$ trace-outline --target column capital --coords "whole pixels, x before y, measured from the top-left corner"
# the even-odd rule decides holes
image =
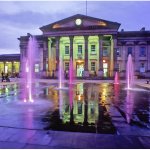
[[[72,35],[68,37],[70,38],[68,39],[73,40],[74,39],[74,35]]]
[[[100,41],[101,40],[103,39],[103,35],[101,34],[98,35]]]
[[[88,40],[89,36],[90,35],[85,35],[84,38],[84,40]]]
[[[61,37],[59,36],[55,37],[56,40],[59,41]]]

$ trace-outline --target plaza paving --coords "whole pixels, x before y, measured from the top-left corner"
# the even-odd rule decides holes
[[[44,116],[46,111],[53,107],[53,105],[50,101],[46,101],[46,99],[44,103],[41,103],[40,100],[36,103],[32,104],[28,104],[25,106],[20,103],[15,104],[11,105],[7,104],[0,105],[0,149],[7,148],[42,148],[42,149],[46,148],[50,149],[51,148],[81,148],[85,149],[86,148],[92,149],[99,148],[97,149],[104,148],[109,148],[113,149],[118,148],[139,148],[143,149],[146,148],[150,148],[150,130],[140,127],[136,126],[128,125],[125,120],[115,108],[107,108],[110,115],[111,115],[112,121],[114,125],[117,129],[117,134],[112,135],[110,134],[83,133],[57,131],[45,130],[43,129],[47,123],[41,121],[43,116]],[[148,88],[150,88],[150,86],[146,84],[146,80],[137,80],[136,83],[141,86]],[[45,82],[54,83],[58,81],[54,80],[46,80],[42,79],[38,82]],[[112,83],[113,81],[110,80],[106,81],[87,81],[90,82],[108,82]],[[15,82],[11,81],[9,84],[18,83],[22,81],[15,79]],[[7,84],[5,83],[0,83],[0,85]],[[82,82],[88,82],[83,80]],[[120,81],[123,82],[125,81]]]

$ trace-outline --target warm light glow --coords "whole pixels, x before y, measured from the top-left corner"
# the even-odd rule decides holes
[[[77,60],[78,63],[84,62],[81,60]]]
[[[60,28],[60,25],[58,24],[54,24],[52,28],[54,29],[59,28]]]
[[[103,64],[104,63],[107,61],[103,60]]]
[[[106,23],[102,21],[100,21],[99,20],[98,25],[102,26],[106,26]]]

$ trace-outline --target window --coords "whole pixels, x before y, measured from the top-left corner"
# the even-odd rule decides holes
[[[69,53],[69,46],[65,46],[65,54],[68,55]]]
[[[82,45],[78,45],[78,54],[82,54]]]
[[[82,102],[77,102],[78,110],[78,114],[82,114]]]
[[[91,45],[91,53],[95,53],[96,51],[96,46],[95,45]]]
[[[116,54],[117,56],[121,56],[120,48],[117,48],[116,50]]]
[[[65,62],[65,70],[69,70],[69,62]]]
[[[144,63],[141,63],[140,72],[143,73],[145,72],[145,67]]]
[[[95,66],[95,62],[91,62],[91,71],[95,71],[96,70]]]
[[[146,47],[140,47],[140,57],[145,57],[146,55]]]
[[[39,64],[35,64],[35,72],[39,72]]]
[[[108,49],[106,48],[104,49],[103,50],[103,56],[108,56],[109,54],[108,53]]]
[[[127,55],[131,54],[132,56],[132,47],[128,47],[128,54]]]

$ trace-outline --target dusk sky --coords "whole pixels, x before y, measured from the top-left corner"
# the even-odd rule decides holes
[[[19,53],[19,42],[17,39],[18,37],[26,35],[29,33],[36,35],[37,34],[43,34],[38,27],[49,24],[61,19],[77,14],[85,14],[85,7],[86,1],[65,1],[67,2],[61,1],[49,1],[45,2],[41,1],[28,1],[24,2],[18,1],[19,2],[7,1],[9,2],[0,1],[0,28],[1,32],[0,41],[0,54]],[[87,1],[88,7],[88,16],[96,17],[99,18],[115,22],[121,23],[121,26],[119,30],[124,29],[125,31],[134,30],[139,30],[143,27],[150,31],[150,1],[144,1],[146,2],[138,1],[127,1],[122,2],[116,1],[117,2],[109,1],[104,2],[102,1]]]

